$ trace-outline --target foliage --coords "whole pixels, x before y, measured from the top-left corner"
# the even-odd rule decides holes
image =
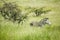
[[[52,11],[50,10],[44,10],[44,7],[37,9],[34,11],[37,17],[38,16],[40,15],[41,17],[41,14],[47,14],[45,13]]]
[[[18,23],[19,23],[25,19],[26,17],[27,16],[23,16],[21,13],[21,9],[17,8],[20,7],[16,4],[9,2],[11,3],[5,3],[4,1],[3,7],[0,8],[1,15],[6,19],[11,20],[15,21],[13,22],[18,21]]]

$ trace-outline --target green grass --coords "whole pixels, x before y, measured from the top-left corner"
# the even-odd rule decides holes
[[[60,2],[59,4],[60,1],[59,0],[55,1],[57,0],[32,0],[34,1],[30,0],[12,0],[13,1],[20,1],[16,3],[18,3],[18,4],[24,7],[29,7],[27,6],[36,7],[46,7],[48,8],[46,9],[51,8],[52,11],[47,14],[37,17],[29,17],[28,20],[26,20],[22,25],[20,24],[14,23],[10,22],[12,21],[4,20],[2,16],[0,14],[0,40],[60,40],[60,4],[59,6]],[[52,25],[50,26],[47,25],[43,27],[33,27],[28,24],[32,21],[38,21],[43,18],[45,17],[48,17],[49,19],[52,23]],[[11,0],[10,0],[10,1],[11,1]]]

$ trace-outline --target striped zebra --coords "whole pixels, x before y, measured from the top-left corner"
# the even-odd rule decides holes
[[[45,25],[45,24],[50,25],[51,25],[51,21],[50,23],[49,18],[44,18],[42,19],[38,22],[31,22],[30,25],[33,26],[40,26],[41,27]]]

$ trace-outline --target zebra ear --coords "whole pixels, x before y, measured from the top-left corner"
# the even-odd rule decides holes
[[[46,19],[50,19],[48,18],[43,18]]]
[[[48,17],[47,19],[49,19]]]

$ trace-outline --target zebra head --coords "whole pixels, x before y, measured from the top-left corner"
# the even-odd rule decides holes
[[[39,21],[39,26],[42,26],[46,24],[51,25],[51,21],[50,23],[49,18],[44,18]]]
[[[49,18],[44,18],[44,20],[43,20],[45,24],[49,24],[50,26],[51,22],[50,23]]]

